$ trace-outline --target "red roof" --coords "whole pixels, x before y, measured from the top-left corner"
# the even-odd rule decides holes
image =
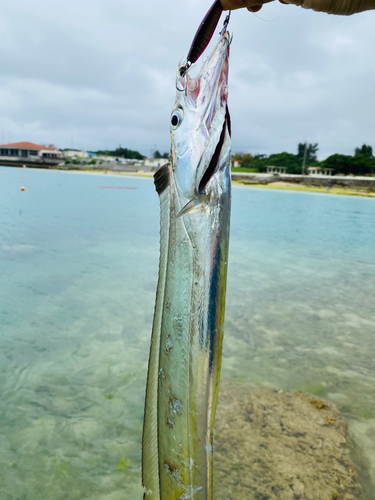
[[[47,147],[43,145],[39,145],[29,142],[15,142],[17,143],[12,143],[0,145],[0,148],[17,148],[26,149],[39,150],[43,150],[58,151],[58,149],[57,148],[53,148]]]

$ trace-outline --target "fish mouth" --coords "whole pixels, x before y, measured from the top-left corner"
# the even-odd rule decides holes
[[[178,190],[187,200],[192,200],[196,195],[204,193],[210,181],[219,168],[225,155],[224,149],[228,149],[228,135],[227,128],[230,134],[230,120],[227,106],[229,54],[230,37],[227,31],[220,39],[213,51],[203,64],[197,77],[192,80],[187,72],[182,82],[177,75],[177,95],[174,110],[180,106],[184,111],[184,118],[180,129],[171,129],[172,149],[172,162]]]
[[[197,171],[197,178],[201,177],[198,186],[198,193],[203,193],[207,185],[217,170],[219,160],[225,140],[226,130],[228,127],[229,136],[231,136],[231,124],[227,101],[228,68],[229,54],[229,46],[231,42],[231,38],[228,31],[222,37],[221,41],[205,64],[202,70],[202,80],[206,74],[210,77],[205,79],[205,83],[208,89],[214,92],[215,98],[211,100],[206,112],[205,124],[209,137],[217,141],[210,160],[203,153]],[[224,116],[222,123],[218,122],[219,115]],[[217,133],[221,129],[219,137]]]
[[[226,131],[227,127],[230,138],[231,136],[231,124],[228,106],[226,106],[226,112],[224,121],[220,137],[210,161],[210,162],[203,175],[199,183],[198,189],[198,193],[204,193],[207,185],[211,179],[214,175],[217,169],[225,138]]]

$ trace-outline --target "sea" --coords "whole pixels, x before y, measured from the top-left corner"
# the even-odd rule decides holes
[[[0,500],[108,500],[141,499],[141,440],[147,364],[158,270],[159,246],[159,204],[152,179],[46,170],[0,167]],[[234,186],[232,194],[232,213],[222,377],[252,385],[264,385],[274,389],[307,391],[334,402],[348,423],[348,442],[364,488],[363,500],[375,499],[375,279],[375,198]]]

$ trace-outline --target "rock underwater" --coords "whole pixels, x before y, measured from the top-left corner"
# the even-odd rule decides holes
[[[349,451],[346,445],[346,423],[332,403],[323,400],[316,396],[296,391],[284,392],[276,392],[265,387],[255,386],[251,387],[223,380],[220,387],[214,434],[214,500],[358,500],[361,490],[358,482],[356,469],[349,457]]]

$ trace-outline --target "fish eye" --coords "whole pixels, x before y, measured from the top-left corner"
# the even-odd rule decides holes
[[[183,119],[183,112],[182,108],[178,108],[174,110],[171,117],[171,126],[172,130],[176,130],[180,125]]]

